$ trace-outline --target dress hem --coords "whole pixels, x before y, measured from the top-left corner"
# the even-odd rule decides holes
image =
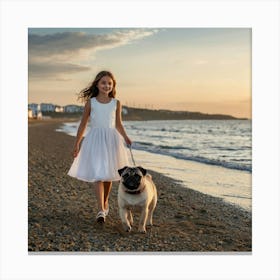
[[[73,178],[77,179],[81,181],[88,182],[96,182],[100,181],[104,182],[113,181],[120,181],[120,178],[116,179],[117,178],[113,178],[107,179],[109,178],[103,179],[94,179],[96,178],[92,179],[88,179],[73,175],[67,174],[69,176]]]

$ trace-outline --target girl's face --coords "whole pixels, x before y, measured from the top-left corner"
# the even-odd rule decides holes
[[[97,87],[99,91],[99,93],[108,95],[113,89],[113,80],[108,76],[104,76],[98,81],[97,86]]]

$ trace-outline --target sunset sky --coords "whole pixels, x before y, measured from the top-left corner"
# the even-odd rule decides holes
[[[117,97],[123,105],[161,109],[196,111],[207,113],[229,114],[234,116],[251,118],[251,29],[247,28],[107,28],[29,28],[28,40],[29,56],[29,88],[28,103],[34,103],[46,102],[61,105],[74,104],[83,105],[77,101],[77,93],[90,84],[100,70],[111,70],[117,81]]]

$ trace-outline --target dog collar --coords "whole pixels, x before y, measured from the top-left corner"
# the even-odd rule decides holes
[[[134,191],[130,191],[126,189],[124,190],[126,193],[133,194],[139,194],[143,192],[145,188],[145,184],[142,189]]]

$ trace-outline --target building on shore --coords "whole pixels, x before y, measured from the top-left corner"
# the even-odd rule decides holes
[[[43,112],[55,112],[55,110],[56,106],[54,104],[48,103],[41,103],[40,105],[42,113]]]
[[[64,112],[64,107],[62,106],[56,105],[55,108],[55,112],[61,113]]]
[[[62,112],[69,113],[82,113],[84,109],[84,107],[83,106],[73,105],[68,105],[64,106],[56,105],[49,103],[41,103],[39,104],[35,103],[31,103],[29,104],[28,105],[28,117],[31,118],[42,118],[45,112],[46,113],[53,113],[51,112],[60,113],[64,113]]]
[[[73,105],[68,105],[64,106],[64,112],[71,113],[76,113],[83,112],[83,108],[84,108],[83,106]]]
[[[33,115],[33,111],[30,109],[28,109],[28,118],[33,118],[34,116]]]
[[[33,118],[37,115],[38,107],[39,104],[35,103],[30,103],[32,104],[28,104],[28,117],[29,115],[32,119]],[[29,112],[30,109],[32,113]]]
[[[28,118],[36,118],[41,119],[42,117],[41,107],[40,104],[34,103],[30,103],[32,104],[28,104]]]

